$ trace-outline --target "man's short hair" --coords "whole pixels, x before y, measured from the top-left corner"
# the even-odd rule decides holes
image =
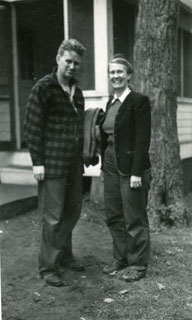
[[[67,39],[69,40],[64,40],[61,44],[58,50],[58,55],[62,56],[64,53],[64,51],[74,51],[82,57],[86,49],[85,48],[80,42],[75,39]]]
[[[133,72],[133,68],[130,62],[125,58],[123,54],[119,53],[117,54],[115,54],[109,64],[114,63],[122,64],[126,66],[127,72],[128,74],[132,74]]]

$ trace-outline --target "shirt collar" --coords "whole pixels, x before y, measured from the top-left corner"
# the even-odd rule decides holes
[[[118,97],[115,93],[111,102],[112,103],[117,99],[119,99],[122,104],[123,102],[127,96],[131,91],[128,86],[121,95],[121,96]]]

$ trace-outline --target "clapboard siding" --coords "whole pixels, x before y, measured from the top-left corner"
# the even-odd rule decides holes
[[[192,156],[192,99],[180,98],[178,98],[177,121],[178,130],[178,134],[180,145],[180,155],[182,160],[187,158],[191,158]]]
[[[10,102],[9,97],[4,97],[0,96],[0,142],[3,141],[10,141],[11,139],[11,133],[10,122],[11,124],[10,115]]]

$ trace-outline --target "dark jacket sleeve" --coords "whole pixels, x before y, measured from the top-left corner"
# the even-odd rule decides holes
[[[102,109],[98,108],[89,108],[89,109],[85,111],[84,124],[84,139],[83,156],[84,162],[87,168],[90,165],[95,165],[99,162],[98,153],[98,146],[99,142],[97,139],[97,130],[99,122],[104,113]]]
[[[43,112],[44,105],[44,101],[43,96],[41,92],[41,88],[37,85],[32,88],[32,89],[28,99],[26,110],[25,120],[24,125],[24,131],[25,137],[29,150],[32,160],[33,165],[36,166],[40,165],[44,165],[43,146],[43,139],[44,117],[44,110]]]
[[[100,148],[101,164],[101,170],[105,169],[104,168],[103,166],[104,158],[104,154],[108,144],[107,141],[108,135],[104,132],[103,128],[103,124],[105,120],[107,113],[109,109],[110,104],[112,99],[112,97],[111,96],[108,102],[107,101],[106,109],[104,113],[100,119],[99,123],[100,133],[101,138],[100,141]]]
[[[143,96],[139,104],[134,108],[135,130],[135,141],[134,156],[132,168],[131,173],[131,175],[140,176],[141,174],[143,165],[148,157],[149,148],[150,144],[151,128],[151,114],[149,98],[147,96]]]

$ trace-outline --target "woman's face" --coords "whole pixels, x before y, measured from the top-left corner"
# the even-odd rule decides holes
[[[132,75],[127,73],[127,69],[125,65],[117,63],[110,63],[109,66],[109,78],[114,91],[124,91],[128,86],[128,81],[130,80],[131,76]]]

